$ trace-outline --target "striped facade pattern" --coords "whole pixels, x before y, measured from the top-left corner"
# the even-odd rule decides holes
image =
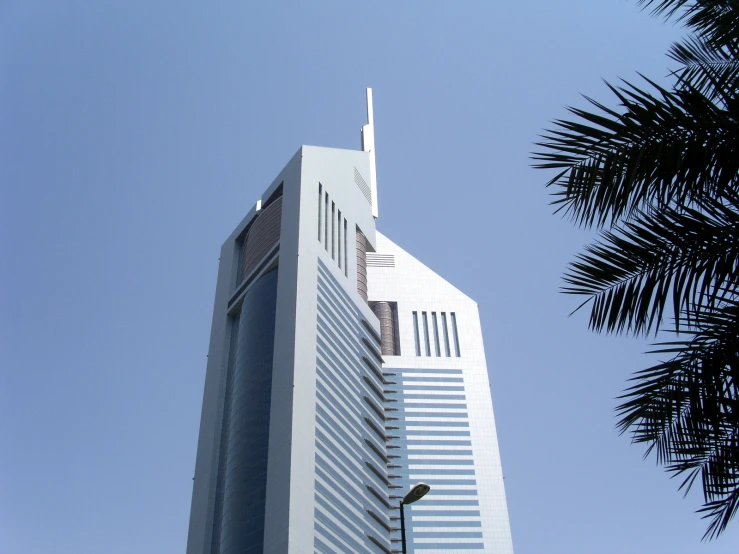
[[[390,553],[390,515],[391,505],[388,490],[388,461],[385,436],[384,387],[379,342],[368,325],[363,324],[361,313],[324,264],[318,259],[316,364],[317,368],[316,401],[314,548],[316,552]]]
[[[339,268],[343,268],[344,275],[348,277],[348,223],[341,210],[330,196],[328,191],[319,182],[318,189],[317,220],[318,220],[317,233],[318,240],[324,247],[326,251],[337,264]]]
[[[241,259],[239,265],[237,284],[241,283],[254,271],[258,264],[272,248],[276,245],[280,238],[282,209],[282,197],[279,197],[268,206],[264,208],[254,221],[248,231],[241,246]]]
[[[356,184],[370,205],[372,204],[372,195],[370,187],[359,171],[355,166],[354,169],[354,180]]]
[[[390,436],[389,448],[402,462],[390,474],[392,486],[406,492],[416,482],[425,482],[431,486],[431,491],[422,501],[406,508],[406,531],[408,552],[485,550],[482,527],[463,371],[459,369],[404,368],[384,370],[394,374],[397,392],[389,393],[389,405],[398,407],[392,421],[388,422],[387,431]],[[399,540],[399,533],[394,533],[393,540]]]
[[[446,312],[423,312],[412,311],[415,352],[416,356],[437,357],[461,357],[461,352],[455,312],[449,312],[448,317]]]
[[[383,254],[368,252],[366,256],[367,264],[368,267],[386,267],[391,268],[395,267],[395,257],[391,254]]]

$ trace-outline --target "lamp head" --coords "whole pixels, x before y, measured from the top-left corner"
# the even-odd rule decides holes
[[[427,494],[430,490],[430,486],[424,483],[419,483],[414,486],[411,489],[406,495],[403,500],[402,503],[406,505],[415,502],[420,499]]]

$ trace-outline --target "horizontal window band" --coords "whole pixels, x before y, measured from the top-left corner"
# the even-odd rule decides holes
[[[437,445],[452,446],[472,446],[472,440],[437,439],[428,438],[430,439],[400,439],[398,443],[405,444],[410,446],[423,445],[433,446]]]
[[[451,527],[481,527],[482,523],[479,521],[440,521],[413,521],[413,527],[434,527],[438,526]]]
[[[386,369],[389,371],[393,371],[399,374],[415,373],[424,374],[463,374],[463,370],[459,369],[443,369],[433,368],[435,369],[427,368],[399,368],[387,367]]]
[[[372,535],[367,534],[367,538],[371,541],[386,554],[393,554],[394,552],[385,547],[379,540]]]
[[[390,486],[390,482],[387,477],[382,474],[381,471],[376,468],[371,462],[367,461],[365,461],[365,465],[380,479],[387,485],[385,486]]]
[[[470,437],[470,431],[452,430],[414,430],[406,432],[406,440],[421,440],[427,437],[431,438],[432,437]],[[390,429],[387,426],[386,429]]]
[[[459,402],[466,402],[466,396],[464,391],[457,392],[455,391],[446,391],[435,389],[427,389],[407,390],[401,387],[399,393],[393,394],[393,397],[397,397],[407,399],[424,399],[428,401],[445,400],[455,400]]]
[[[377,426],[373,421],[366,417],[363,418],[368,425],[383,442],[387,442],[388,438]]]
[[[393,507],[392,506],[387,499],[382,496],[375,488],[369,485],[365,485],[366,487],[374,497],[378,499],[386,508],[390,509]]]
[[[437,386],[433,385],[429,386],[419,385],[402,385],[402,390],[407,391],[414,391],[418,390],[433,391],[458,392],[465,392],[465,386],[455,386],[441,385]]]
[[[414,538],[418,537],[437,538],[452,538],[456,539],[471,538],[475,538],[482,539],[482,532],[478,531],[469,531],[465,532],[455,531],[443,531],[421,530],[419,531],[414,531]]]
[[[453,403],[442,401],[443,402],[432,403],[410,402],[405,403],[406,412],[408,408],[438,409],[448,409],[467,410],[468,408],[467,403]]]
[[[361,337],[362,342],[366,345],[367,348],[373,356],[380,364],[381,364],[385,363],[380,353],[376,351],[376,350],[372,344],[365,338],[367,337]]]
[[[477,486],[477,480],[475,479],[464,478],[458,479],[439,479],[432,475],[424,476],[424,482],[430,485],[439,486],[464,485]]]
[[[364,374],[362,377],[372,391],[378,398],[380,402],[384,403],[386,400],[381,390],[377,388],[375,384]]]
[[[336,523],[321,510],[314,511],[315,519],[314,523],[316,530],[320,529],[324,536],[339,544],[346,544],[355,549],[360,546],[362,537],[348,531],[344,531],[341,526]]]
[[[478,496],[478,491],[475,489],[442,489],[434,488],[432,491],[433,496]],[[432,495],[429,495],[427,498],[431,499]]]
[[[421,430],[417,431],[410,431],[415,428],[420,428],[429,426],[438,427],[469,427],[469,422],[457,421],[406,421],[406,428],[409,434],[412,432],[415,433],[421,432]]]
[[[418,382],[451,383],[463,383],[464,379],[461,377],[443,377],[421,376],[402,376],[403,382]]]
[[[373,338],[374,338],[378,345],[381,345],[381,339],[380,337],[366,319],[362,318],[361,322],[363,325],[368,331],[372,337]]]
[[[388,457],[369,439],[365,438],[364,441],[375,454],[380,458],[387,464],[389,461]]]
[[[419,505],[413,509],[419,508],[424,510],[429,509],[438,506],[479,506],[479,500],[449,500],[435,499],[429,498],[424,500],[423,506]]]
[[[449,469],[437,468],[439,469],[420,470],[410,471],[409,474],[418,474],[422,471],[424,471],[424,474],[432,474],[440,476],[474,476],[475,474],[474,469]],[[415,477],[408,477],[412,479]]]
[[[367,396],[363,396],[363,397],[365,401],[378,416],[385,422],[386,418],[382,410],[374,404],[374,402]]]
[[[418,458],[419,459],[408,460],[409,469],[419,466],[474,466],[474,460],[461,460],[453,459],[449,460],[445,459],[440,459]]]
[[[418,421],[418,418],[424,418],[424,421],[432,419],[466,419],[469,417],[467,412],[449,412],[415,411],[406,411],[405,409],[401,412],[405,415],[400,417],[400,421]]]
[[[377,514],[372,510],[368,509],[367,512],[370,516],[374,519],[384,528],[389,532],[393,531],[388,522],[385,521],[381,516]]]
[[[421,554],[424,550],[429,549],[433,551],[438,551],[438,548],[442,548],[446,551],[468,550],[473,551],[484,551],[486,548],[480,539],[467,539],[475,542],[460,542],[466,539],[418,538],[414,538],[414,549]]]
[[[363,355],[362,354],[362,359],[376,377],[380,380],[383,385],[389,384],[385,379],[385,377],[381,371],[374,365],[370,359]]]
[[[431,517],[480,517],[481,514],[479,510],[470,509],[472,510],[424,510],[422,514],[418,513],[413,513],[411,516],[414,521],[421,518],[424,520]]]

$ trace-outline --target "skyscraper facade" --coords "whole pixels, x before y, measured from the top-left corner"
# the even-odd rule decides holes
[[[465,552],[469,550],[511,554],[512,546],[477,304],[375,230],[378,212],[371,96],[368,91],[368,125],[364,125],[362,151],[302,146],[226,241],[221,251],[193,488],[187,554],[301,553],[318,552],[385,553],[400,551],[398,503],[410,485],[422,480],[432,488],[425,498],[405,510],[408,552]]]

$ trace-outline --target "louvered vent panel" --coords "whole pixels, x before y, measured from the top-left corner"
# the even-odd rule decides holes
[[[367,252],[366,256],[367,266],[370,267],[395,267],[395,262],[394,255],[390,254],[380,254]]]
[[[259,261],[269,252],[280,239],[281,227],[282,196],[275,200],[258,215],[248,232],[244,242],[238,282],[241,283],[251,272],[257,266]]]
[[[367,200],[370,204],[372,203],[371,190],[370,188],[356,167],[354,167],[354,178],[355,182]]]
[[[367,302],[368,298],[366,259],[366,237],[357,227],[356,232],[356,246],[357,268],[357,290],[360,296]]]

